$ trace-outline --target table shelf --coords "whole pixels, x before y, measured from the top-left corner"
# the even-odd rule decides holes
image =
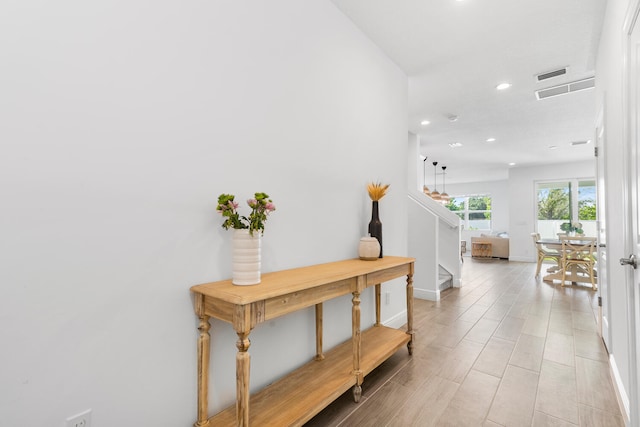
[[[301,426],[337,398],[356,384],[352,363],[352,341],[348,340],[326,353],[324,360],[313,360],[276,382],[271,384],[250,397],[250,425],[261,426]],[[410,336],[407,332],[383,326],[375,326],[362,333],[362,351],[361,366],[365,376],[410,341]],[[208,419],[211,426],[234,426],[236,422],[236,409],[234,405]],[[300,392],[305,389],[309,392]]]

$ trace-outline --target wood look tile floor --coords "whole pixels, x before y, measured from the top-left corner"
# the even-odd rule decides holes
[[[463,269],[463,287],[444,290],[439,302],[416,299],[414,312],[415,344],[413,357],[403,348],[365,378],[361,401],[355,404],[350,390],[307,423],[307,427],[344,426],[601,426],[612,427],[624,425],[609,372],[606,350],[598,334],[597,321],[597,294],[588,286],[576,285],[569,287],[546,283],[535,277],[535,264],[499,260],[483,261],[465,258]]]

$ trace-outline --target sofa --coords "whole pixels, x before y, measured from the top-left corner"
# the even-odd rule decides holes
[[[473,251],[474,243],[491,243],[491,257],[495,258],[508,259],[509,257],[509,239],[507,233],[500,233],[495,235],[482,235],[478,237],[471,237],[472,256],[474,256]]]

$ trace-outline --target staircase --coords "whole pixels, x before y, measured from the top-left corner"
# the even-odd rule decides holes
[[[445,289],[447,289],[453,286],[453,275],[443,267],[439,264],[439,270],[438,281],[437,285],[439,290],[441,291]]]
[[[460,246],[460,218],[439,203],[427,197],[422,192],[409,192],[409,212],[408,217],[411,231],[408,244],[409,254],[416,259],[414,275],[414,297],[439,302],[441,290],[460,286],[461,267]]]

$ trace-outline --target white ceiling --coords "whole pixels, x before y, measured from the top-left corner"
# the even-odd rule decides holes
[[[409,83],[409,130],[421,137],[421,154],[428,157],[427,186],[433,181],[433,160],[447,166],[447,183],[507,179],[510,161],[518,167],[590,159],[593,154],[593,144],[570,146],[573,141],[594,140],[595,98],[593,89],[540,100],[536,100],[535,90],[594,76],[595,60],[606,0],[331,0],[408,75]],[[567,75],[538,83],[534,75],[568,66]],[[498,92],[494,87],[502,82],[512,83],[512,88]],[[463,143],[461,148],[448,147],[453,142]],[[427,127],[419,123],[425,119],[431,122]],[[497,139],[492,143],[485,142],[490,136]],[[451,115],[459,116],[455,122],[448,119]]]

